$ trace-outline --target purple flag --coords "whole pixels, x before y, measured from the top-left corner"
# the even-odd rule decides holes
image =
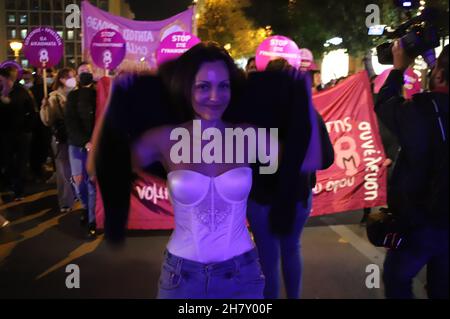
[[[153,69],[157,68],[156,52],[161,41],[168,35],[177,31],[192,32],[193,22],[193,7],[167,19],[159,21],[136,21],[113,15],[97,8],[86,1],[82,1],[82,30],[83,38],[82,42],[83,50],[83,56],[86,61],[92,62],[90,50],[90,46],[92,39],[97,32],[103,29],[112,29],[118,31],[123,37],[126,43],[126,52],[125,57],[118,69],[134,70]],[[100,68],[96,73],[101,74]]]

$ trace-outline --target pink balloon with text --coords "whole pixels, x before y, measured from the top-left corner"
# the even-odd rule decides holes
[[[290,39],[284,36],[277,35],[275,36],[269,37],[262,42],[257,49],[255,58],[256,62],[257,69],[260,71],[264,71],[270,61],[279,58],[284,58],[289,64],[295,68],[299,67],[301,62],[301,58],[299,53],[299,49],[296,43]]]
[[[47,27],[40,27],[33,30],[29,33],[24,41],[24,56],[28,59],[30,64],[36,67],[43,68],[51,67],[57,65],[60,61],[63,55],[63,41],[56,31]]]
[[[314,60],[312,52],[308,49],[304,48],[302,48],[299,50],[300,60],[301,58],[300,66],[300,70],[303,71],[307,71],[311,70]]]
[[[179,31],[170,34],[163,39],[160,44],[157,51],[157,62],[158,66],[166,62],[177,58],[197,44],[201,42],[199,38],[194,35],[187,32],[183,32]]]

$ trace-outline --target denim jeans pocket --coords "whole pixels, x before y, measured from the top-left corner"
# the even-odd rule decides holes
[[[161,289],[170,290],[175,289],[180,285],[181,281],[181,273],[176,271],[176,267],[170,265],[165,262],[162,267],[161,275],[160,276],[159,285]]]
[[[263,273],[260,265],[259,260],[255,260],[245,265],[240,265],[237,270],[235,277],[236,282],[240,284],[250,284],[257,285],[259,284],[264,285],[265,281],[265,277]]]

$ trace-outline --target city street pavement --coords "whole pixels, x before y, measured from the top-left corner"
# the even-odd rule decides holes
[[[170,231],[130,231],[125,246],[119,250],[114,250],[105,242],[102,233],[94,240],[86,239],[87,229],[79,224],[79,210],[63,214],[57,210],[55,185],[35,185],[33,192],[22,201],[5,203],[0,201],[0,214],[11,222],[10,226],[0,229],[0,299],[13,298],[155,298],[157,291],[157,284],[165,246],[170,236]],[[302,241],[304,262],[303,285],[303,299],[382,299],[384,294],[382,281],[380,277],[380,288],[366,288],[366,278],[374,271],[366,272],[366,266],[373,264],[378,265],[381,277],[384,249],[376,248],[369,244],[365,236],[365,229],[358,224],[363,211],[357,211],[310,218],[304,230]],[[66,272],[66,265],[76,264],[80,271],[80,288],[66,288],[66,279],[73,271]],[[414,284],[416,296],[424,299],[424,270]]]

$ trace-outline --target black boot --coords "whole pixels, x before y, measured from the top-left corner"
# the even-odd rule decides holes
[[[91,222],[93,223],[89,223],[88,230],[88,238],[91,239],[95,239],[97,237],[96,224],[95,222]]]

